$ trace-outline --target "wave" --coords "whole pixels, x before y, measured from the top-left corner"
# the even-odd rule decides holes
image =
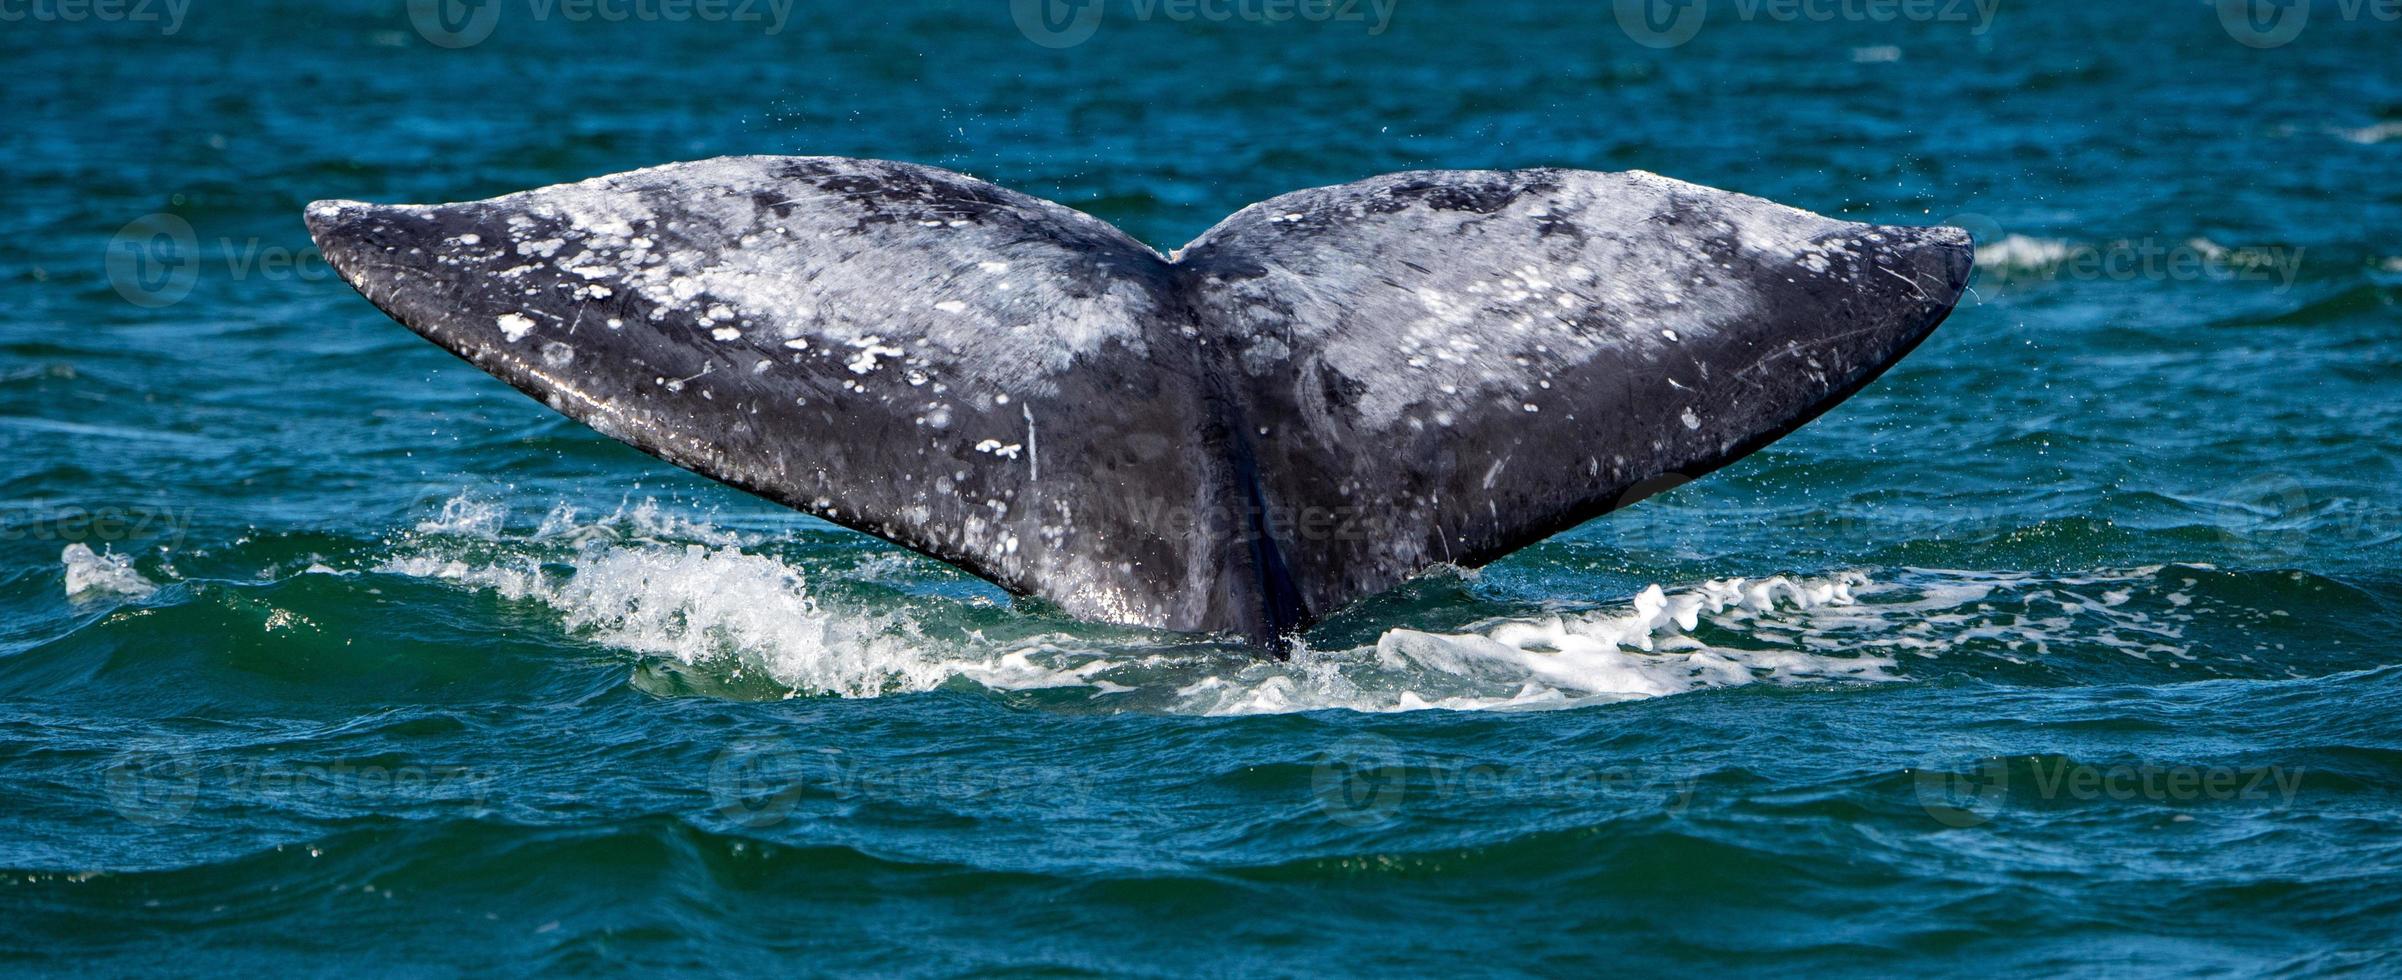
[[[1226,715],[1312,711],[1527,710],[1624,701],[1732,687],[1896,683],[1974,669],[1961,661],[2026,665],[2039,675],[2080,669],[2079,656],[2192,674],[2243,673],[2245,658],[2186,634],[2200,623],[2275,625],[2268,613],[2211,598],[2213,569],[2169,565],[2068,574],[1903,569],[1724,578],[1640,588],[1628,600],[1559,601],[1435,629],[1391,622],[1365,642],[1297,650],[1289,661],[1265,661],[1245,648],[1189,635],[1073,622],[1029,604],[1011,604],[938,564],[845,536],[835,547],[804,551],[785,536],[744,534],[665,512],[649,500],[587,519],[561,504],[531,527],[511,524],[502,506],[462,496],[345,569],[314,561],[308,571],[394,576],[497,597],[541,610],[568,635],[640,657],[637,685],[744,698],[826,695],[858,698],[962,687],[1103,710]]]
[[[948,689],[977,690],[1048,710],[1233,715],[1314,711],[1535,710],[1638,700],[1727,688],[1894,684],[2009,677],[2035,686],[2303,676],[2364,666],[2376,633],[2344,626],[2361,618],[2361,593],[2344,582],[2302,572],[2170,564],[2080,571],[1978,571],[1898,566],[1654,582],[1579,574],[1526,594],[1468,571],[1437,572],[1321,630],[1283,662],[1218,638],[1072,621],[1036,602],[1018,602],[948,566],[835,529],[734,530],[642,500],[588,516],[564,504],[523,520],[499,502],[461,494],[385,540],[265,541],[249,557],[221,556],[208,564],[266,569],[238,580],[186,577],[169,558],[141,561],[71,545],[60,556],[65,591],[77,606],[154,606],[162,616],[96,617],[72,632],[98,644],[148,649],[133,636],[189,617],[244,623],[270,644],[307,646],[307,656],[346,656],[353,609],[365,596],[407,595],[410,606],[441,605],[445,592],[487,597],[527,620],[535,636],[631,656],[633,687],[657,695],[763,700],[797,696],[873,697]],[[387,638],[405,644],[453,615],[439,612]]]
[[[545,607],[569,630],[611,647],[737,680],[759,673],[788,693],[862,697],[931,690],[960,682],[1000,691],[1079,689],[1137,707],[1196,714],[1245,714],[1341,708],[1364,711],[1552,707],[1649,697],[1738,684],[1893,680],[1891,660],[1756,640],[1810,635],[1813,612],[1855,604],[1852,590],[1871,583],[1858,571],[1818,577],[1713,580],[1672,590],[1654,584],[1626,603],[1591,610],[1496,619],[1453,634],[1391,628],[1369,646],[1301,651],[1282,663],[1178,634],[1092,629],[1028,615],[986,630],[955,615],[977,601],[894,602],[890,595],[832,596],[803,564],[765,552],[763,542],[662,513],[650,502],[588,521],[559,506],[529,532],[511,532],[499,505],[461,497],[421,523],[369,571],[451,584]],[[892,575],[893,555],[881,553],[860,562],[848,585]],[[1728,637],[1707,643],[1695,636],[1706,627]]]
[[[887,631],[894,623],[864,611],[848,615],[821,609],[802,567],[768,556],[746,552],[739,544],[662,539],[646,533],[620,539],[608,524],[546,526],[534,539],[563,537],[574,550],[554,566],[532,553],[507,553],[484,559],[453,557],[437,547],[380,562],[371,571],[448,582],[546,606],[559,616],[564,626],[612,647],[693,666],[715,663],[760,670],[793,692],[862,696],[933,688],[973,665],[931,655]]]
[[[2082,246],[2062,239],[2038,238],[2011,233],[1995,241],[1977,243],[1973,264],[1979,269],[1991,273],[2049,273],[2070,259]]]

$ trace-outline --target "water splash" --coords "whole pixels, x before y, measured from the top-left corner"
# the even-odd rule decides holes
[[[1104,710],[1223,715],[1308,711],[1529,710],[1617,702],[1744,685],[1880,684],[2002,669],[2043,675],[2148,672],[2161,676],[2248,676],[2280,652],[2267,632],[2292,619],[2279,609],[2249,611],[2208,601],[2204,581],[2232,574],[2194,565],[2056,573],[1920,569],[1718,579],[1643,588],[1628,600],[1556,603],[1437,631],[1396,622],[1365,645],[1297,651],[1289,661],[1266,660],[1244,646],[1174,633],[1096,626],[958,591],[955,574],[930,561],[847,537],[805,554],[787,536],[738,534],[642,501],[589,520],[561,505],[533,525],[511,525],[505,509],[461,498],[395,539],[366,565],[366,571],[449,583],[541,607],[572,637],[638,655],[692,689],[731,697],[874,696],[957,687],[1016,693]]]
[[[92,599],[115,597],[138,600],[151,596],[159,587],[135,569],[128,556],[111,553],[97,553],[85,544],[78,542],[66,546],[61,553],[65,593],[70,599]]]
[[[670,658],[684,665],[725,664],[737,670],[757,669],[797,692],[859,696],[932,688],[951,676],[941,663],[917,656],[885,634],[891,624],[871,615],[840,615],[820,609],[805,569],[770,556],[747,552],[748,538],[666,513],[650,500],[588,522],[566,505],[555,506],[529,534],[514,535],[506,529],[506,509],[461,497],[446,503],[441,514],[418,525],[395,555],[372,568],[375,572],[458,583],[550,607],[568,629],[629,652]]]
[[[1494,620],[1452,635],[1393,628],[1371,645],[1341,650],[1302,650],[1289,662],[1264,661],[1244,648],[1200,643],[1181,635],[1134,632],[1100,640],[1076,624],[1027,616],[1011,637],[968,621],[973,600],[906,604],[844,601],[813,587],[811,569],[760,550],[765,543],[662,512],[649,500],[590,522],[558,507],[529,532],[510,532],[504,510],[460,497],[406,535],[372,571],[452,583],[547,607],[566,629],[608,646],[734,677],[763,676],[793,694],[872,696],[965,683],[1003,692],[1078,688],[1116,708],[1207,714],[1240,714],[1341,708],[1365,711],[1557,707],[1759,682],[1786,683],[1893,681],[1891,659],[1759,641],[1780,631],[1804,635],[1814,611],[1851,605],[1868,576],[1851,571],[1824,578],[1726,579],[1674,591],[1653,585],[1622,608]],[[885,555],[864,564],[872,579],[895,574]],[[1728,637],[1705,643],[1693,634],[1706,626]]]

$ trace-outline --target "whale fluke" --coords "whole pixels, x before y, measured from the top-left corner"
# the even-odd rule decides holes
[[[948,562],[1079,617],[1187,631],[1236,632],[1268,645],[1434,564],[1478,565],[1755,450],[1835,405],[1908,352],[1951,311],[1972,271],[1965,232],[1856,224],[1649,174],[1560,170],[1408,172],[1290,194],[1245,208],[1169,258],[1077,211],[934,167],[834,157],[738,157],[664,166],[464,204],[417,206],[316,202],[306,220],[327,261],[374,304],[415,331],[571,417],[677,465]]]

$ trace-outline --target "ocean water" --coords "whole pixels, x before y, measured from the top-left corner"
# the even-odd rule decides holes
[[[1626,21],[1613,3],[1103,3],[1084,21],[1003,3],[229,3],[0,7],[11,122],[0,130],[0,746],[0,969],[24,973],[553,971],[1216,974],[2000,971],[2402,974],[2402,472],[2393,449],[2402,425],[2402,28],[2365,4],[1964,4],[1690,3]],[[1438,571],[1335,617],[1285,664],[1207,639],[1074,622],[930,561],[677,471],[557,416],[388,321],[326,270],[299,221],[308,200],[448,201],[731,152],[845,154],[943,164],[1087,210],[1164,249],[1273,193],[1413,167],[1638,167],[1864,221],[1962,224],[1980,238],[1975,293],[1922,349],[1837,411],[1734,467],[1475,571]]]

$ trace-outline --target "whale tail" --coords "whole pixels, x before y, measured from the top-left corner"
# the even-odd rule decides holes
[[[560,411],[671,463],[938,558],[1080,617],[1188,631],[1230,631],[1271,643],[1433,564],[1477,565],[1752,452],[1838,403],[1914,348],[1954,307],[1973,265],[1965,232],[1854,224],[1649,174],[1561,170],[1412,172],[1284,195],[1237,213],[1170,258],[1075,210],[932,167],[839,158],[746,157],[677,164],[451,206],[310,205],[307,224],[329,263],[376,305],[410,328]]]

